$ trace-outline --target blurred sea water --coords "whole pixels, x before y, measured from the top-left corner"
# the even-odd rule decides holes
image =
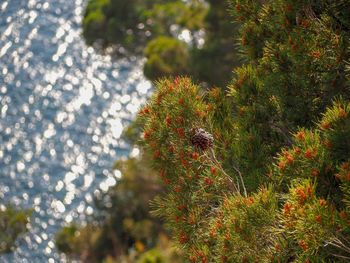
[[[13,254],[0,255],[0,262],[66,262],[65,256],[59,254],[53,241],[55,233],[61,226],[74,220],[84,221],[86,214],[94,214],[93,197],[113,186],[121,175],[119,171],[112,171],[111,166],[116,159],[126,156],[137,154],[137,149],[132,150],[120,137],[123,127],[129,123],[151,90],[151,84],[142,77],[142,61],[113,60],[110,56],[98,55],[91,47],[87,47],[82,39],[80,23],[86,1],[80,0],[0,0],[0,204],[11,203],[19,207],[32,208],[34,212],[29,225],[29,233],[18,241],[18,247]]]

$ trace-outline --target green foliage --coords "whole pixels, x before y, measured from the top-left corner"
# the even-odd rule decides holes
[[[74,223],[60,230],[56,235],[56,244],[59,250],[65,253],[71,258],[78,258],[83,261],[96,262],[101,262],[101,259],[106,259],[111,258],[112,262],[124,258],[128,258],[129,262],[136,262],[137,258],[150,249],[156,247],[163,248],[162,257],[166,260],[170,258],[178,259],[177,253],[170,250],[171,244],[165,244],[167,239],[166,233],[162,225],[161,221],[149,214],[149,202],[163,189],[159,184],[159,179],[153,176],[153,170],[148,166],[149,160],[145,155],[141,160],[135,159],[129,159],[125,161],[118,161],[115,165],[115,169],[120,169],[124,176],[118,181],[116,186],[112,188],[99,199],[95,200],[97,210],[93,217],[88,218],[88,224],[85,226],[80,226]]]
[[[146,253],[142,257],[139,261],[139,263],[162,263],[164,262],[164,258],[163,258],[161,253],[158,252],[160,251],[155,250],[151,250]]]
[[[9,252],[15,248],[15,242],[18,237],[23,234],[27,231],[27,224],[29,220],[30,214],[31,216],[31,211],[25,210],[18,210],[11,206],[7,206],[5,210],[0,210],[0,254]]]
[[[96,247],[99,247],[101,241],[104,237],[105,233],[102,228],[98,228],[92,225],[83,226],[83,227],[74,223],[61,229],[56,235],[55,240],[58,250],[68,255],[72,258],[79,258],[85,261],[91,257],[91,262],[96,262],[98,256],[103,255],[104,250],[96,252]]]
[[[118,48],[121,47],[138,55],[142,52],[143,46],[150,40],[160,36],[172,36],[171,28],[175,23],[179,26],[178,30],[180,31],[185,28],[195,31],[203,27],[203,19],[206,13],[206,7],[199,1],[194,0],[187,4],[182,1],[159,0],[155,1],[127,0],[90,0],[86,8],[83,21],[83,34],[88,44],[101,44],[102,48],[110,46],[117,45],[116,51],[120,53]]]
[[[151,20],[151,31],[153,35],[158,36],[168,36],[172,35],[171,31],[171,27],[175,25],[179,27],[177,30],[180,31],[184,29],[187,29],[194,33],[204,27],[204,21],[207,11],[207,7],[200,1],[196,0],[192,0],[187,3],[183,1],[160,1],[160,3],[155,5],[149,10],[145,11],[144,15],[147,19]]]
[[[157,89],[152,99],[139,114],[145,121],[144,130],[144,138],[148,149],[154,159],[153,163],[155,168],[160,171],[160,176],[168,187],[169,193],[164,199],[159,199],[155,202],[158,207],[156,213],[164,217],[175,234],[182,249],[188,253],[195,251],[203,258],[209,257],[210,249],[207,245],[210,241],[211,237],[206,234],[208,219],[217,212],[214,207],[221,202],[225,193],[241,189],[243,193],[244,185],[238,175],[232,178],[226,174],[213,151],[203,151],[195,147],[192,140],[194,130],[200,128],[213,132],[211,124],[217,122],[213,119],[221,117],[210,104],[210,101],[221,99],[219,90],[201,94],[199,87],[191,83],[189,78],[177,78],[173,80],[163,80],[157,83]],[[213,138],[225,137],[215,133]],[[237,178],[238,184],[234,183]],[[219,143],[214,149],[220,145]]]
[[[144,66],[144,73],[147,78],[153,80],[157,79],[163,76],[186,75],[189,71],[189,52],[187,47],[185,43],[177,39],[170,37],[166,37],[162,36],[150,41],[145,49],[144,53],[147,60]]]
[[[208,0],[209,8],[207,15],[205,18],[205,25],[204,29],[206,34],[204,46],[200,48],[194,48],[191,53],[192,57],[191,70],[191,75],[195,79],[214,85],[221,87],[224,87],[228,84],[232,77],[232,72],[235,67],[239,65],[241,60],[236,49],[237,26],[232,21],[232,17],[228,14],[229,2],[225,0]]]
[[[76,225],[72,225],[70,226],[64,227],[56,236],[56,242],[57,248],[61,251],[65,253],[72,253],[77,250],[75,242],[77,230],[78,230]]]
[[[210,235],[214,236],[216,241],[214,246],[215,250],[215,262],[225,261],[230,262],[271,262],[271,247],[274,244],[276,236],[272,233],[272,229],[276,221],[278,212],[278,207],[276,194],[270,189],[262,188],[256,193],[248,197],[244,197],[240,195],[233,195],[226,198],[220,208],[218,217],[213,218],[210,230]]]
[[[167,186],[168,194],[164,197],[155,200],[155,213],[164,218],[189,259],[194,262],[286,262],[325,261],[340,262],[349,256],[348,238],[350,229],[348,224],[349,194],[348,178],[350,145],[347,139],[350,135],[350,106],[342,100],[335,101],[316,124],[313,129],[300,129],[295,133],[290,146],[282,148],[270,170],[269,178],[272,186],[253,192],[245,187],[245,177],[230,158],[225,158],[223,146],[229,136],[214,132],[219,122],[223,123],[230,111],[220,107],[217,112],[213,105],[220,105],[218,89],[207,93],[203,92],[187,78],[168,79],[157,82],[155,93],[150,101],[140,112],[139,118],[143,119],[145,148],[153,158],[153,164]],[[193,133],[198,127],[214,133],[214,144],[212,148],[198,149],[193,141]],[[234,167],[228,175],[222,166],[229,164]],[[231,131],[238,131],[232,122],[227,122],[231,125]]]
[[[188,261],[196,262],[347,262],[350,258],[350,106],[349,43],[350,39],[349,18],[345,13],[350,7],[349,1],[293,1],[289,0],[269,1],[231,0],[231,10],[240,33],[239,48],[245,64],[235,69],[227,96],[217,89],[205,91],[189,79],[181,77],[158,80],[153,96],[139,113],[138,120],[143,132],[142,144],[154,170],[158,172],[166,188],[164,195],[154,200],[154,213],[164,219]],[[150,252],[149,259],[157,261],[157,257]],[[217,2],[212,1],[211,11]],[[160,52],[157,47],[152,52]]]
[[[150,250],[145,253],[138,259],[137,263],[177,263],[184,262],[181,255],[173,247],[169,247],[168,241],[164,242],[166,240],[164,240],[158,244],[156,248]]]
[[[233,67],[239,63],[234,47],[234,33],[236,29],[228,15],[228,5],[226,1],[204,1],[198,0],[184,1],[180,0],[174,1],[165,0],[149,1],[133,0],[129,1],[123,0],[89,0],[83,22],[83,34],[88,44],[96,46],[103,50],[111,46],[117,54],[129,56],[145,54],[147,61],[144,68],[145,76],[152,80],[165,76],[174,76],[188,74],[203,82],[223,87],[230,80]],[[188,43],[181,42],[178,38],[185,29],[190,38]]]
[[[271,162],[272,158],[281,147],[291,143],[290,133],[295,132],[299,126],[311,127],[334,98],[341,95],[345,99],[349,99],[349,78],[346,61],[350,59],[349,46],[349,37],[350,31],[336,18],[341,10],[349,8],[349,4],[341,1],[337,6],[330,1],[257,1],[245,1],[237,0],[232,2],[232,12],[239,26],[241,37],[240,49],[247,64],[235,70],[234,78],[229,93],[232,97],[236,106],[234,117],[241,138],[237,147],[237,159],[241,160],[239,165],[246,177],[253,181],[262,173],[266,173],[266,164]],[[241,153],[245,153],[244,159]]]

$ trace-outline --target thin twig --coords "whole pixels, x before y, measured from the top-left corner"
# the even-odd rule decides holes
[[[342,242],[338,243],[340,242],[336,243],[332,242],[328,242],[328,244],[329,244],[340,249],[341,250],[345,251],[349,253],[350,253],[350,248],[347,247],[342,244]],[[333,241],[337,241],[336,239]]]
[[[238,174],[242,184],[244,192],[245,197],[247,197],[247,192],[243,178],[241,173],[238,168],[234,165],[231,166],[234,168],[234,169]]]
[[[330,254],[336,257],[346,259],[350,259],[350,257],[347,257],[342,255],[334,254]]]
[[[244,196],[247,197],[247,191],[244,182],[243,178],[240,171],[239,170],[234,164],[233,166],[234,170],[236,171],[238,175],[242,185],[244,193]],[[229,179],[232,183],[233,183],[230,176],[226,173],[217,159],[215,155],[215,153],[213,149],[211,149],[211,152],[212,158],[217,165],[219,166],[222,171]],[[235,189],[239,191],[237,192],[240,192],[239,183],[238,185],[238,190],[236,185]]]

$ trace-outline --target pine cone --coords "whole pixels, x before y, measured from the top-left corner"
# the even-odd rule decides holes
[[[204,151],[212,147],[213,145],[213,136],[209,133],[204,130],[205,129],[199,128],[197,128],[192,130],[192,136],[191,141],[194,147]]]

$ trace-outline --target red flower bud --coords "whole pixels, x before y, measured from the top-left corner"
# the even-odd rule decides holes
[[[344,118],[348,115],[347,114],[343,108],[339,108],[339,116],[340,118]]]
[[[199,156],[199,153],[195,152],[193,152],[192,155],[192,159],[197,160],[198,160]]]
[[[143,135],[144,135],[144,139],[148,139],[151,135],[151,133],[147,131],[145,131]]]
[[[322,199],[319,200],[319,205],[321,206],[325,206],[327,204],[326,200]]]
[[[317,177],[319,175],[320,171],[317,169],[312,169],[311,174],[313,177]]]
[[[304,156],[308,159],[312,159],[314,156],[313,150],[312,152],[309,148],[308,150],[305,151]]]
[[[165,120],[166,125],[169,126],[170,126],[172,121],[171,120],[170,116],[167,116]]]
[[[296,191],[299,198],[299,202],[302,203],[304,203],[306,201],[307,197],[305,192],[304,189],[300,188],[299,187]]]
[[[161,157],[161,153],[160,150],[156,150],[154,153],[154,158],[160,158]]]
[[[205,177],[204,180],[207,185],[212,185],[213,184],[213,180],[208,177]]]
[[[305,133],[302,131],[301,131],[296,134],[296,138],[301,141],[305,139]]]
[[[317,221],[320,225],[322,223],[322,219],[321,215],[319,215],[315,216],[316,223]]]
[[[289,214],[291,210],[292,206],[291,204],[287,203],[285,203],[284,206],[284,214]]]
[[[300,240],[302,241],[299,241],[299,245],[305,252],[308,248],[308,246],[304,240]]]
[[[188,236],[184,233],[183,232],[180,236],[179,240],[181,244],[184,244],[188,242],[189,240]]]
[[[347,218],[347,213],[345,211],[341,211],[339,214],[340,218],[343,219],[343,220]]]

